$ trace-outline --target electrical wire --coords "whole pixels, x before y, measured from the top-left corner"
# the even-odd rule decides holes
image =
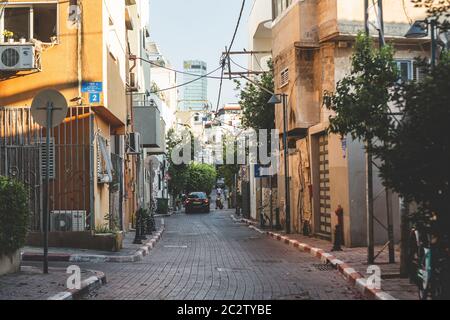
[[[402,4],[404,13],[406,17],[407,18],[410,25],[412,25],[413,21],[411,17],[409,15],[406,7],[405,0],[402,0]]]
[[[221,60],[221,67],[222,69],[220,86],[219,87],[218,99],[217,101],[216,112],[218,111],[220,104],[223,85],[223,79],[226,61],[229,57],[239,28],[246,2],[246,0],[243,0],[242,3],[239,15],[234,32],[232,39],[228,48],[225,56]]]
[[[237,62],[230,58],[230,60],[233,64],[242,69],[248,72],[254,73],[257,72],[263,73],[267,73],[270,71],[264,71],[261,67],[261,71],[259,71],[251,70],[237,63]]]
[[[195,76],[200,76],[197,74],[191,73],[183,71],[181,71],[171,68],[164,66],[162,66],[155,62],[150,60],[139,57],[136,57],[136,59],[143,61],[152,65],[156,67],[171,71],[179,74]],[[208,76],[205,78],[212,79],[221,79],[221,77],[217,76]],[[233,77],[233,79],[240,78],[238,77]]]
[[[214,73],[215,72],[221,69],[221,66],[219,66],[219,67],[212,71],[204,75],[192,80],[175,86],[167,88],[152,91],[149,93],[153,94],[170,90],[185,86],[192,83],[207,77]]]

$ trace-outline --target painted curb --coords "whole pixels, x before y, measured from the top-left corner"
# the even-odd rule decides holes
[[[141,261],[144,257],[148,255],[151,250],[155,247],[157,242],[161,239],[163,234],[165,230],[165,224],[163,223],[159,230],[152,236],[152,238],[141,247],[132,255],[121,256],[105,255],[74,254],[49,254],[49,261],[58,262],[68,262],[81,263],[83,262],[100,263],[108,262],[113,263],[125,263],[136,262]],[[43,254],[39,253],[31,253],[23,252],[22,255],[22,261],[43,261]]]
[[[106,283],[106,275],[102,272],[97,271],[93,271],[96,275],[82,281],[80,289],[75,289],[71,290],[69,289],[63,292],[61,292],[48,298],[47,300],[57,301],[68,300],[76,300],[100,287]]]
[[[371,289],[367,284],[366,278],[362,275],[349,265],[330,254],[319,248],[314,248],[307,244],[289,238],[280,234],[269,231],[263,231],[256,227],[255,222],[244,218],[237,218],[233,215],[230,217],[236,222],[241,222],[247,224],[249,228],[263,234],[267,234],[271,238],[292,246],[300,251],[307,253],[319,259],[324,263],[329,263],[341,273],[349,283],[355,287],[360,293],[371,299],[378,300],[398,300],[382,290]]]

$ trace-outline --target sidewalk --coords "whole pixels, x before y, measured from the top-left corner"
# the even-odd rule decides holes
[[[319,249],[318,257],[325,258],[332,256],[345,264],[350,269],[354,269],[361,277],[361,279],[368,277],[367,271],[368,267],[367,260],[367,247],[351,248],[342,247],[343,251],[337,251],[331,252],[333,244],[328,241],[312,237],[308,237],[298,234],[291,234],[287,237],[283,231],[269,230],[265,229],[264,232],[275,239],[291,245],[297,241],[299,245],[306,244],[311,249]],[[388,264],[388,251],[387,249],[378,256],[375,263],[381,270],[381,289],[395,299],[404,300],[418,300],[418,292],[417,287],[409,282],[409,279],[400,278],[399,271],[400,267],[399,263],[400,259],[400,255],[399,248],[396,248],[396,264]],[[259,231],[257,222],[245,219],[239,219],[240,221],[252,226]],[[378,253],[383,247],[378,245],[375,249],[375,253]],[[336,267],[339,269],[344,269],[339,266]],[[342,274],[344,270],[340,270]]]
[[[104,274],[98,271],[84,270],[81,271],[81,289],[77,290],[68,290],[66,287],[67,280],[70,275],[66,273],[66,269],[54,268],[49,268],[49,274],[44,275],[40,269],[32,267],[22,267],[20,273],[5,275],[0,277],[0,300],[64,300],[79,299],[85,294],[107,282]]]
[[[143,244],[133,244],[135,236],[135,232],[129,232],[125,234],[123,244],[123,249],[118,252],[110,252],[91,250],[68,248],[49,248],[49,260],[52,261],[79,262],[92,262],[96,263],[105,262],[111,262],[122,263],[139,261],[150,252],[161,238],[165,228],[163,218],[160,223],[157,218],[156,226],[158,231],[146,236],[147,240],[143,241]],[[43,261],[43,249],[40,247],[24,247],[22,250],[22,261]]]

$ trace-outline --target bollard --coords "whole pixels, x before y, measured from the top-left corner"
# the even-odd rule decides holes
[[[147,240],[147,237],[145,236],[146,232],[146,222],[145,224],[146,216],[145,211],[144,209],[140,209],[142,210],[140,216],[141,216],[140,220],[140,230],[141,228],[140,234],[141,240]]]
[[[278,208],[276,208],[275,212],[275,216],[276,224],[275,228],[278,230],[282,229],[282,228],[280,220],[280,209]]]
[[[136,218],[135,233],[135,237],[133,243],[134,244],[142,244],[141,232],[140,223],[140,212],[139,210],[136,214]]]

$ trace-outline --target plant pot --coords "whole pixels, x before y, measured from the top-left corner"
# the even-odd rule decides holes
[[[9,43],[14,43],[14,41],[15,43],[14,38],[8,38],[7,41]]]

